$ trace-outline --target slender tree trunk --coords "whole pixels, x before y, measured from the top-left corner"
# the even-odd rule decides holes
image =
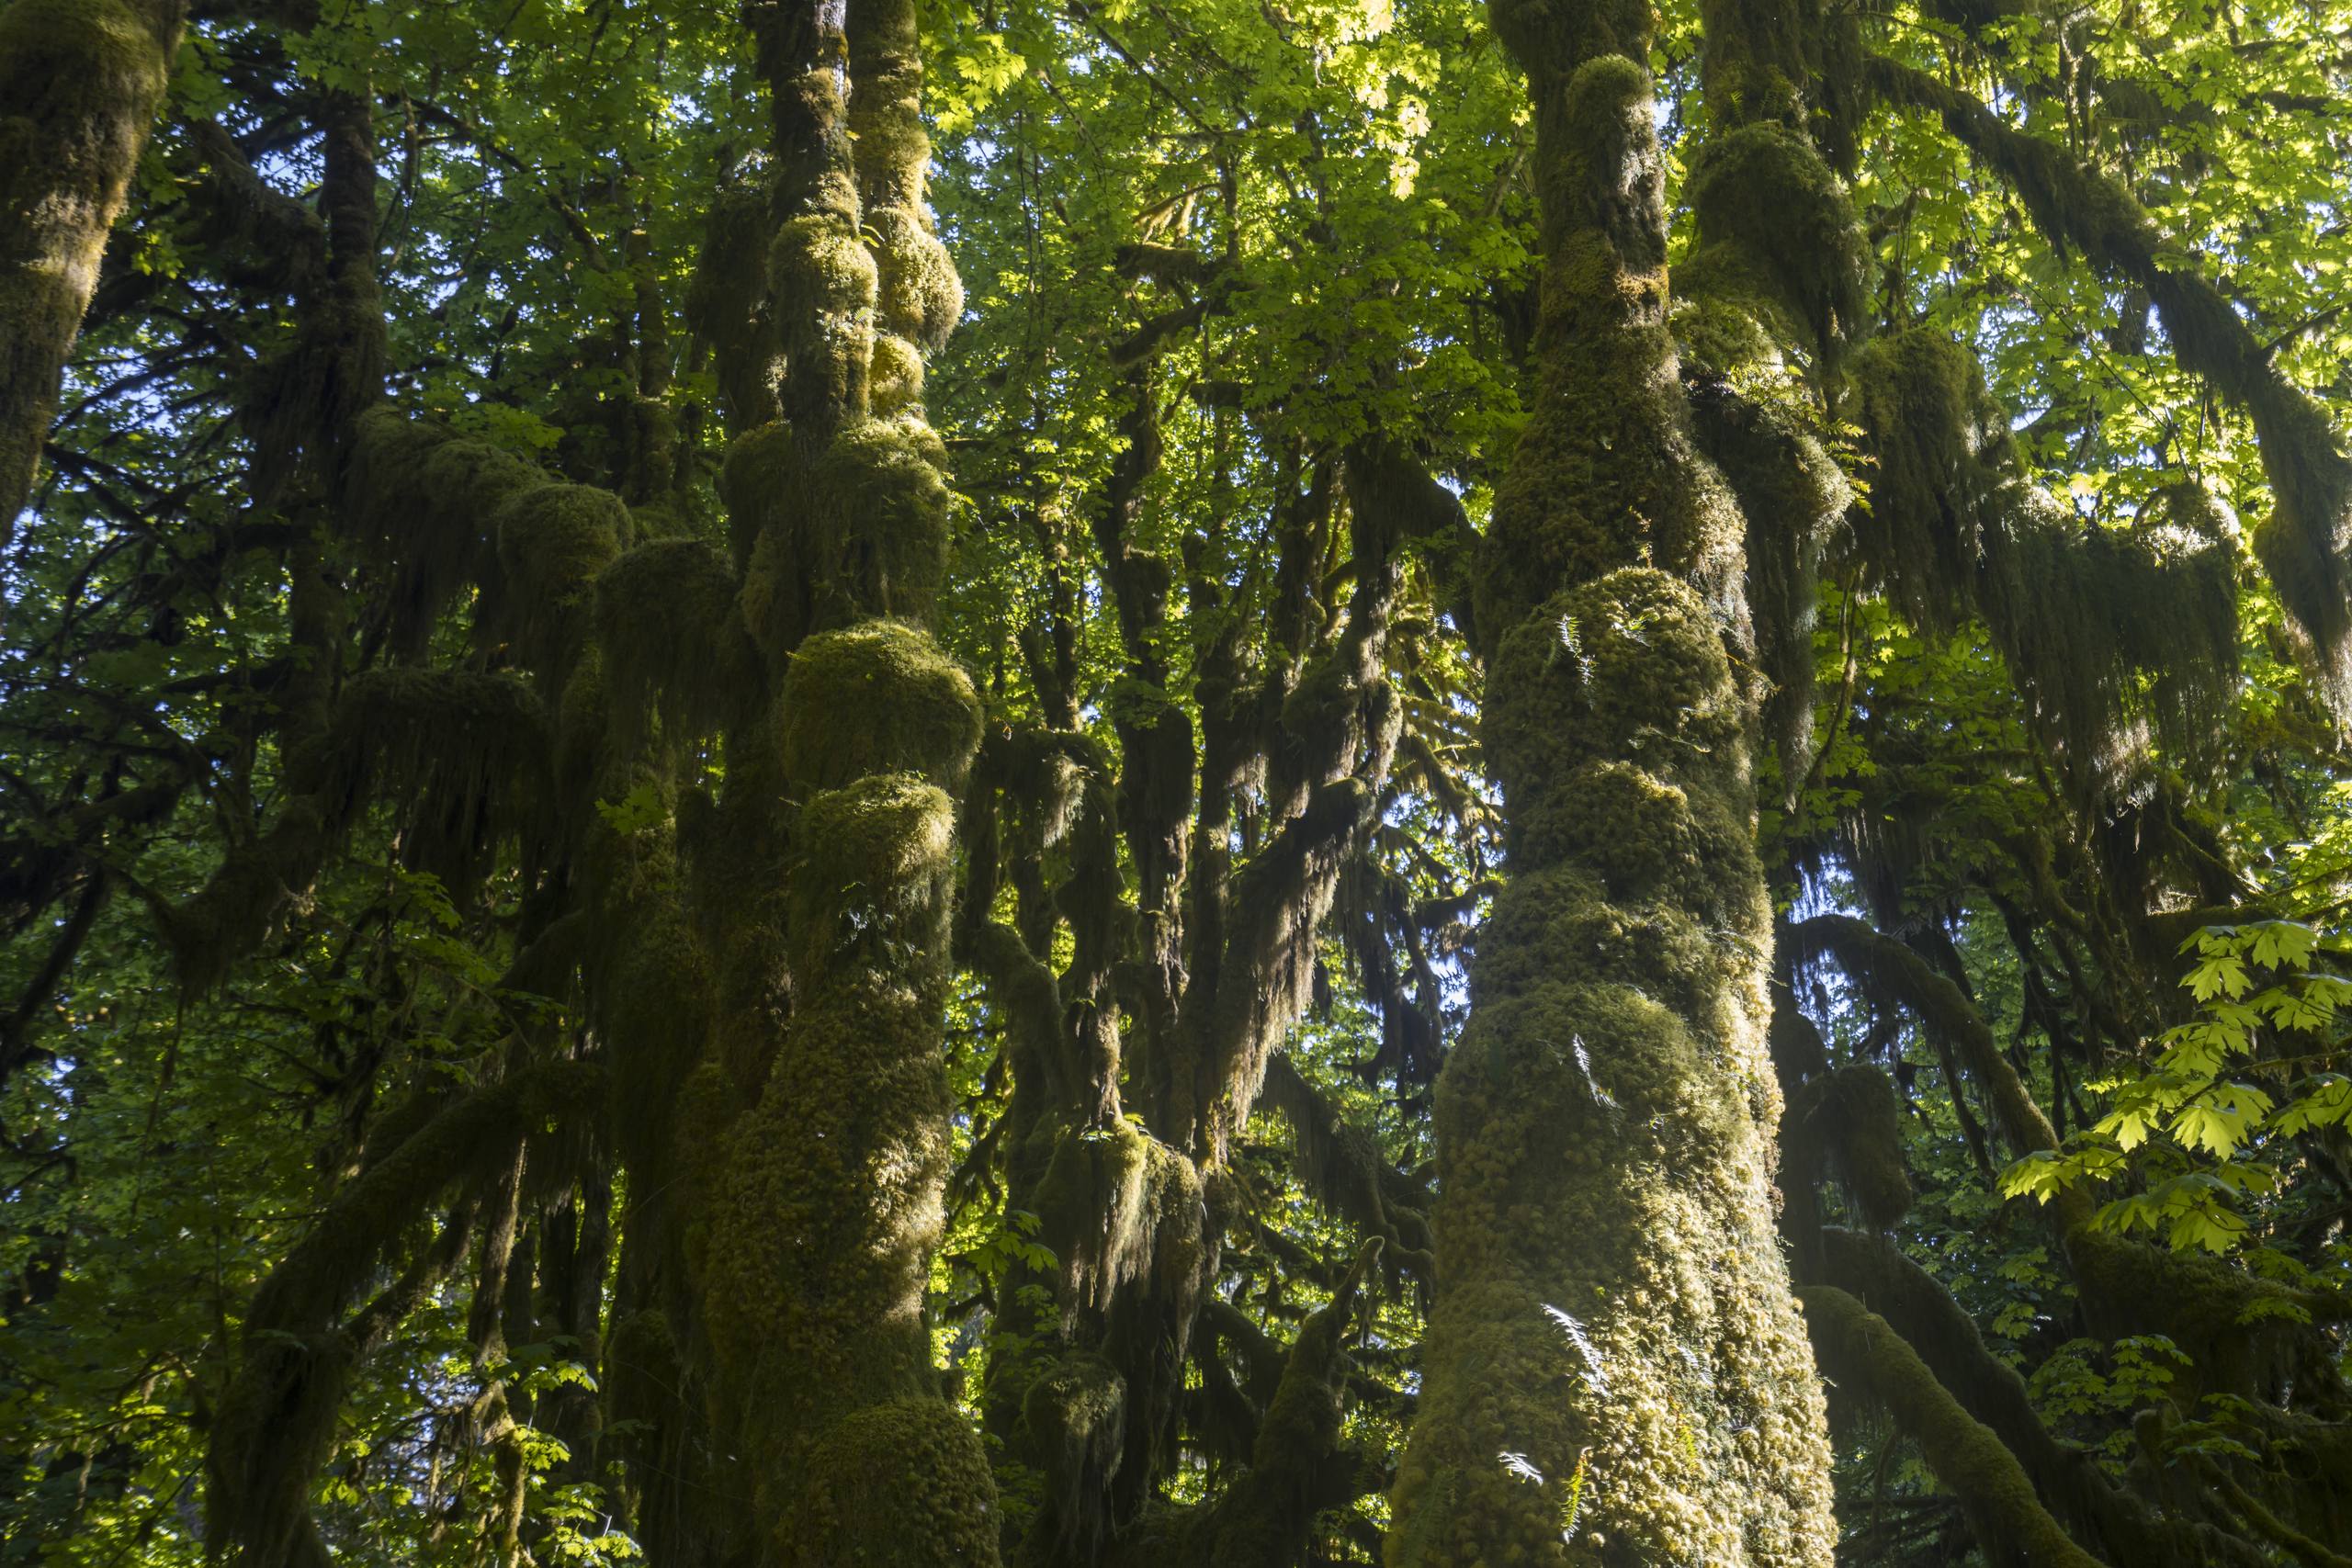
[[[1770,1149],[1781,1100],[1766,1051],[1769,896],[1753,848],[1752,700],[1725,649],[1747,643],[1740,513],[1717,475],[1692,449],[1666,315],[1663,162],[1653,128],[1649,7],[1639,2],[1563,7],[1495,0],[1493,22],[1528,74],[1536,109],[1544,252],[1540,391],[1486,542],[1476,620],[1488,647],[1484,744],[1505,793],[1513,874],[1481,939],[1472,1019],[1437,1086],[1442,1191],[1435,1218],[1441,1292],[1425,1343],[1422,1410],[1396,1486],[1391,1563],[1826,1564],[1834,1539],[1820,1393],[1775,1235]]]
[[[0,555],[11,545],[17,518],[29,496],[41,448],[56,410],[60,378],[96,283],[107,236],[121,209],[178,46],[185,0],[17,0],[0,12]]]

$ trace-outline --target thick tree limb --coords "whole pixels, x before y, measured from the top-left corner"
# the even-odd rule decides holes
[[[601,1110],[602,1072],[593,1062],[567,1061],[530,1068],[447,1106],[338,1192],[309,1232],[257,1291],[243,1323],[240,1366],[214,1422],[208,1461],[208,1531],[215,1551],[235,1551],[241,1568],[318,1568],[331,1560],[310,1514],[310,1485],[331,1444],[345,1382],[370,1342],[405,1313],[404,1297],[380,1303],[346,1326],[338,1316],[375,1274],[381,1258],[444,1192],[511,1168],[518,1149],[532,1137],[596,1115]]]
[[[1975,1418],[1947,1391],[1905,1339],[1849,1292],[1825,1284],[1799,1289],[1816,1358],[1835,1386],[1848,1395],[1860,1394],[1880,1403],[1917,1442],[1937,1478],[1956,1494],[1977,1535],[1993,1552],[2011,1551],[2030,1568],[2107,1568],[2075,1543],[2037,1498],[2031,1480],[2000,1436]]]

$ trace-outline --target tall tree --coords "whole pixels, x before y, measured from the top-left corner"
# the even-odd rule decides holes
[[[1755,703],[1731,664],[1749,646],[1741,514],[1727,484],[1695,447],[1668,326],[1663,159],[1654,132],[1650,9],[1640,3],[1564,15],[1544,6],[1497,6],[1494,24],[1530,78],[1544,263],[1534,400],[1481,550],[1476,615],[1487,659],[1481,739],[1502,791],[1513,872],[1482,935],[1469,1023],[1438,1085],[1440,1292],[1425,1347],[1424,1404],[1397,1484],[1390,1560],[1403,1564],[1548,1558],[1558,1544],[1606,1562],[1826,1562],[1833,1537],[1821,1403],[1773,1227],[1770,1149],[1780,1106],[1766,1046],[1770,901],[1753,846]]]

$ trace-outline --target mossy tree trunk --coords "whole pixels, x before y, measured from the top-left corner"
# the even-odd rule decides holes
[[[186,0],[18,0],[0,12],[0,554],[6,552],[28,493],[57,402],[60,378],[96,287],[108,231],[120,212],[178,47]]]
[[[960,316],[962,291],[923,199],[928,145],[919,115],[922,69],[910,0],[855,0],[848,7],[795,3],[755,14],[761,67],[774,93],[775,184],[767,276],[781,417],[737,438],[723,479],[742,572],[740,602],[775,704],[735,726],[728,743],[727,852],[761,882],[713,913],[718,1053],[688,1086],[677,1134],[689,1167],[681,1214],[707,1341],[713,1438],[750,1510],[749,1560],[765,1563],[985,1564],[997,1556],[993,1483],[976,1435],[943,1394],[933,1362],[922,1294],[941,1230],[950,1127],[942,1041],[956,805],[979,735],[978,698],[928,630],[945,560],[944,450],[922,416],[922,369]]]
[[[1493,23],[1528,75],[1536,112],[1544,256],[1540,388],[1484,547],[1476,616],[1488,660],[1483,739],[1504,792],[1512,860],[1473,976],[1473,1017],[1438,1082],[1440,1295],[1425,1343],[1421,1410],[1395,1491],[1388,1560],[1398,1568],[1476,1562],[1826,1564],[1833,1539],[1821,1398],[1775,1235],[1770,1149],[1781,1100],[1765,1050],[1770,905],[1752,842],[1754,698],[1735,677],[1727,648],[1747,643],[1741,514],[1722,480],[1693,448],[1667,319],[1662,159],[1654,131],[1645,4],[1558,7],[1497,0]]]

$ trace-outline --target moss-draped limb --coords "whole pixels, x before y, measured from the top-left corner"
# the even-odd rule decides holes
[[[1783,1198],[1792,1208],[1810,1209],[1811,1189],[1826,1176],[1840,1181],[1854,1207],[1871,1226],[1893,1226],[1909,1208],[1913,1194],[1903,1157],[1902,1104],[1892,1078],[1872,1063],[1850,1062],[1812,1077],[1790,1092],[1780,1129]],[[1793,1224],[1783,1226],[1796,1235],[1800,1271],[1818,1240]]]
[[[380,396],[387,338],[377,274],[378,213],[372,97],[339,91],[322,94],[314,117],[323,142],[320,205],[326,231],[326,266],[315,288],[298,298],[296,342],[284,358],[269,366],[242,400],[238,417],[254,438],[250,479],[256,499],[267,502],[306,463],[324,495],[350,503],[366,494],[354,481],[366,441],[362,423]],[[278,690],[273,716],[286,797],[274,820],[235,842],[202,889],[158,914],[184,987],[194,992],[217,983],[232,962],[266,938],[285,907],[306,892],[337,843],[340,829],[332,731],[348,613],[344,581],[311,529],[297,529],[286,552],[290,672]]]
[[[2282,1519],[2246,1491],[2217,1463],[2205,1456],[2197,1456],[2196,1467],[2232,1508],[2256,1534],[2284,1551],[2307,1568],[2352,1568],[2352,1557],[2336,1551]]]
[[[1478,575],[1477,621],[1488,661],[1481,738],[1503,790],[1512,873],[1481,936],[1470,1021],[1437,1083],[1439,1297],[1426,1335],[1420,1413],[1392,1495],[1391,1568],[1477,1562],[1826,1563],[1832,1537],[1820,1397],[1772,1228],[1770,1134],[1781,1107],[1764,1042],[1769,903],[1752,847],[1751,703],[1727,656],[1748,646],[1741,516],[1720,476],[1695,450],[1667,323],[1662,160],[1652,122],[1648,6],[1497,1],[1493,25],[1527,74],[1536,111],[1544,272],[1540,393],[1495,505]],[[1553,1480],[1531,1485],[1498,1460],[1508,1451]]]
[[[2255,543],[2282,602],[2311,640],[2323,692],[2340,715],[2352,712],[2352,460],[2323,404],[2289,378],[2230,300],[2200,274],[2167,264],[2162,231],[2121,184],[2078,161],[2066,148],[2014,129],[1987,107],[1933,75],[1881,56],[1864,61],[1868,85],[1893,104],[1928,111],[2016,191],[2037,225],[2058,247],[2077,251],[2098,271],[2147,290],[2181,366],[2245,410],[2255,426],[2275,509]]]
[[[1674,269],[1674,320],[1698,442],[1729,483],[1745,522],[1746,604],[1753,619],[1758,672],[1770,684],[1758,698],[1764,737],[1780,747],[1780,773],[1792,798],[1810,767],[1815,569],[1830,533],[1852,502],[1851,488],[1819,440],[1837,367],[1866,330],[1865,238],[1838,170],[1851,168],[1854,107],[1843,62],[1853,43],[1854,20],[1813,0],[1711,0],[1702,14],[1702,71],[1708,125],[1688,183],[1697,232],[1693,253]]]
[[[2338,1294],[2297,1290],[2205,1258],[2153,1247],[2098,1227],[2089,1193],[2069,1186],[2052,1197],[2045,1208],[2053,1236],[2060,1241],[2092,1325],[2109,1335],[2163,1334],[2178,1342],[2196,1366],[2182,1386],[2260,1400],[2286,1375],[2323,1397],[2337,1385],[2306,1321],[2335,1322],[2351,1309]],[[1917,951],[1851,917],[1825,915],[1793,924],[1788,937],[1796,953],[1831,956],[1875,1006],[1903,1008],[1953,1046],[1963,1066],[1984,1089],[1999,1134],[2016,1156],[2058,1146],[2055,1130],[1971,999]]]
[[[244,1568],[315,1568],[329,1560],[310,1516],[310,1485],[332,1439],[344,1386],[374,1326],[388,1331],[401,1311],[366,1312],[350,1326],[340,1319],[388,1252],[450,1188],[493,1179],[528,1141],[596,1114],[602,1074],[593,1062],[569,1061],[533,1066],[447,1105],[342,1188],[256,1292],[243,1325],[238,1369],[213,1423],[208,1459],[208,1532],[215,1551],[234,1550]]]
[[[428,869],[462,877],[484,830],[518,827],[526,814],[512,792],[545,773],[553,736],[530,697],[511,680],[406,669],[371,671],[338,682],[344,596],[314,544],[288,551],[293,641],[307,652],[280,692],[277,729],[288,794],[274,822],[232,850],[201,890],[162,915],[187,985],[199,989],[218,979],[229,963],[264,939],[287,904],[305,892],[337,846],[371,778],[429,785],[442,816],[425,825]],[[628,511],[609,491],[551,482],[542,471],[491,445],[382,407],[355,416],[342,439],[344,519],[348,537],[384,570],[390,587],[376,607],[395,643],[420,644],[440,611],[468,581],[490,582],[489,616],[527,653],[549,690],[560,689],[593,630],[594,584],[626,536]]]
[[[1991,399],[1971,350],[1930,327],[1913,327],[1873,341],[1851,360],[1852,407],[1879,466],[1869,509],[1854,513],[1854,535],[1862,557],[1917,623],[1939,630],[1977,614],[1991,631],[2036,725],[2082,786],[2117,778],[2134,761],[2142,742],[2132,720],[2145,716],[2175,755],[2194,759],[2211,749],[2210,714],[2237,679],[2237,625],[2232,524],[2195,483],[2176,484],[2150,500],[2131,531],[2085,527],[2024,475],[2004,411]]]
[[[1277,1054],[1269,1061],[1264,1077],[1263,1106],[1277,1112],[1291,1125],[1296,1172],[1305,1190],[1328,1211],[1356,1224],[1365,1235],[1382,1238],[1397,1256],[1392,1261],[1408,1263],[1430,1279],[1434,1272],[1427,1215],[1430,1199],[1384,1158],[1373,1130],[1346,1118],[1298,1071],[1286,1054]]]
[[[1197,1563],[1230,1564],[1234,1568],[1286,1568],[1304,1560],[1318,1515],[1348,1504],[1377,1484],[1367,1457],[1341,1440],[1341,1421],[1350,1361],[1343,1342],[1361,1290],[1383,1247],[1376,1238],[1366,1242],[1328,1303],[1307,1315],[1281,1362],[1279,1378],[1256,1435],[1248,1469],[1212,1504],[1148,1520],[1110,1561],[1123,1568],[1185,1568]]]
[[[1023,909],[1059,910],[1077,942],[1070,968],[1057,978],[1037,959],[1053,920],[979,930],[970,940],[1017,1032],[1011,1201],[1043,1217],[1039,1239],[1062,1256],[1052,1314],[1004,1339],[990,1361],[991,1422],[1017,1462],[1041,1474],[1046,1494],[1021,1548],[1024,1562],[1093,1562],[1107,1540],[1125,1551],[1167,1452],[1193,1322],[1218,1254],[1203,1187],[1255,1100],[1272,1051],[1306,1005],[1312,942],[1330,903],[1341,852],[1368,820],[1394,747],[1395,716],[1380,667],[1402,542],[1460,519],[1424,485],[1371,495],[1355,517],[1357,583],[1344,626],[1306,651],[1301,668],[1249,685],[1200,677],[1214,778],[1262,754],[1277,825],[1264,846],[1230,879],[1213,852],[1214,874],[1191,884],[1182,924],[1169,908],[1184,869],[1193,781],[1190,723],[1175,704],[1139,695],[1113,714],[1125,746],[1117,811],[1138,869],[1137,920],[1120,900],[1112,812],[1087,784],[1068,837],[1070,879],[1050,897],[1016,872]],[[1154,446],[1148,412],[1132,415],[1129,441],[1098,514],[1132,679],[1162,680],[1166,564],[1133,547],[1126,530]],[[1119,1030],[1099,987],[1118,952],[1139,953],[1121,972],[1144,991],[1146,1052],[1133,1077],[1157,1137],[1116,1122]],[[1046,804],[1003,851],[1019,863],[1058,827],[1061,813]],[[1012,805],[1015,743],[991,769]],[[1113,910],[1136,941],[1103,949]],[[1033,1361],[1013,1353],[1016,1338],[1057,1347]],[[1306,552],[1286,547],[1284,571],[1302,580]],[[1069,792],[1032,784],[1026,795],[1050,802]],[[1091,1026],[1107,1037],[1097,1046],[1080,1038]]]
[[[1852,502],[1851,487],[1797,411],[1776,400],[1744,396],[1728,382],[1711,375],[1697,379],[1690,395],[1694,433],[1706,457],[1723,471],[1745,519],[1746,590],[1754,620],[1758,671],[1770,683],[1758,701],[1763,737],[1779,747],[1781,777],[1791,796],[1801,787],[1812,761],[1816,576],[1821,551]]]
[[[983,1404],[987,1426],[1012,1472],[1035,1475],[1042,1495],[1013,1547],[1023,1563],[1096,1562],[1143,1500],[1165,1462],[1193,1319],[1216,1258],[1199,1174],[1191,1160],[1122,1117],[1120,1032],[1110,972],[1139,932],[1122,896],[1116,803],[1103,749],[1076,734],[1017,731],[990,740],[967,806],[967,824],[1011,817],[1004,839],[990,826],[970,837],[970,853],[1023,863],[1059,850],[1068,872],[1054,885],[1034,869],[1015,877],[1019,905],[1013,921],[969,919],[961,944],[1006,1018],[1014,1100],[1006,1115],[1008,1204],[1038,1216],[1037,1242],[1054,1255],[1051,1266],[1017,1265],[1000,1288]],[[1071,933],[1070,960],[1058,973],[1045,958],[1063,920]],[[995,866],[974,863],[968,900],[994,886]]]
[[[1391,615],[1400,579],[1399,553],[1409,540],[1448,533],[1460,515],[1396,464],[1361,452],[1351,459],[1349,522],[1356,579],[1342,626],[1312,650],[1292,679],[1271,672],[1255,694],[1261,718],[1253,734],[1266,754],[1267,797],[1280,824],[1261,851],[1228,877],[1221,829],[1208,827],[1227,807],[1203,811],[1193,839],[1208,874],[1194,891],[1193,939],[1208,948],[1188,976],[1178,1014],[1179,1055],[1154,1111],[1163,1134],[1216,1165],[1257,1102],[1269,1057],[1307,1003],[1317,933],[1334,901],[1344,855],[1376,819],[1403,719],[1384,671]],[[1209,739],[1227,760],[1252,729],[1228,713],[1213,722]],[[1229,800],[1229,780],[1211,780],[1214,757],[1204,767],[1204,800]],[[1300,571],[1305,550],[1285,547],[1290,570]],[[1375,491],[1375,474],[1401,482],[1396,491]]]
[[[1813,1284],[1799,1291],[1817,1357],[1832,1382],[1847,1397],[1864,1396],[1884,1407],[1918,1445],[1930,1470],[1957,1495],[1980,1540],[2033,1568],[2106,1568],[2101,1562],[2075,1542],[2037,1498],[2032,1482],[2001,1437],[1973,1417],[1948,1392],[1905,1338],[1845,1290]]]
[[[1789,939],[1801,955],[1831,955],[1872,1000],[1913,1011],[1928,1030],[1953,1043],[1964,1066],[1986,1094],[1997,1128],[2016,1156],[2056,1146],[2058,1139],[2047,1118],[1968,996],[1917,951],[1852,917],[1825,914],[1797,922],[1789,929]],[[2082,1216],[2066,1214],[2060,1223],[2068,1229]]]
[[[96,287],[107,233],[119,213],[178,48],[185,0],[18,0],[0,13],[0,552],[6,552],[32,486],[40,453],[56,410],[60,378]]]
[[[326,227],[311,207],[268,184],[252,165],[235,139],[214,119],[188,120],[175,168],[184,168],[197,235],[211,254],[223,257],[223,277],[234,286],[307,294],[328,265]]]

